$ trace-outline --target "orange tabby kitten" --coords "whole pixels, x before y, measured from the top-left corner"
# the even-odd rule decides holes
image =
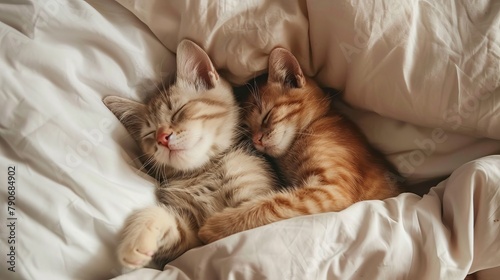
[[[269,73],[267,83],[259,87],[256,93],[250,96],[245,108],[245,118],[251,132],[254,145],[257,149],[271,157],[292,187],[278,193],[247,202],[236,208],[229,208],[209,218],[199,232],[199,236],[203,242],[211,242],[232,234],[282,220],[303,215],[342,210],[356,202],[363,200],[382,199],[395,196],[399,193],[394,181],[390,180],[392,171],[384,158],[369,145],[367,141],[354,124],[339,114],[331,110],[329,98],[317,85],[314,81],[304,75],[296,58],[288,51],[278,47],[271,52],[269,60]]]

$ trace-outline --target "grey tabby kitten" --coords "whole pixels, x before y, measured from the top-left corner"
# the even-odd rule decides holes
[[[188,40],[183,40],[177,48],[177,75],[175,83],[165,92],[160,92],[145,104],[114,96],[104,98],[104,103],[124,125],[137,142],[147,158],[145,163],[154,171],[159,181],[166,179],[157,189],[158,206],[152,206],[134,213],[126,220],[118,250],[119,261],[127,268],[139,268],[152,263],[162,266],[192,248],[202,244],[198,237],[198,230],[210,216],[228,207],[237,207],[242,203],[271,192],[276,184],[270,168],[264,159],[252,153],[247,146],[238,143],[239,131],[239,108],[234,98],[231,86],[219,76],[208,56],[199,46]]]

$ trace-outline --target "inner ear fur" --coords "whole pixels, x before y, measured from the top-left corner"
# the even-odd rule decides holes
[[[146,105],[135,101],[120,97],[116,96],[108,96],[103,99],[103,102],[108,108],[120,121],[124,125],[127,130],[136,141],[140,138],[140,130],[145,120],[146,109]]]
[[[207,53],[200,47],[192,41],[185,39],[180,42],[177,48],[177,79],[181,79],[189,83],[192,83],[198,86],[208,89],[214,88],[219,80],[219,75],[216,70]]]
[[[299,63],[293,54],[289,51],[283,48],[276,48],[271,51],[269,58],[269,69],[268,82],[275,83],[279,83],[289,87],[296,88],[301,88],[305,86],[306,80],[303,73]]]

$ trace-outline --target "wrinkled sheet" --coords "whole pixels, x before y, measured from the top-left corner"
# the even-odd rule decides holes
[[[424,126],[439,127],[447,131],[500,139],[499,123],[500,65],[500,3],[495,0],[480,0],[476,1],[458,0],[445,1],[397,0],[366,1],[360,0],[317,1],[311,0],[279,0],[273,1],[249,0],[242,3],[232,0],[213,2],[207,1],[117,0],[137,15],[171,51],[175,51],[178,41],[188,37],[203,46],[219,68],[223,69],[232,82],[241,83],[266,70],[267,56],[274,47],[279,46],[291,49],[307,75],[312,76],[324,86],[343,90],[345,98],[352,105],[396,119]]]
[[[330,213],[292,219],[242,233],[188,252],[165,267],[164,272],[143,269],[115,278],[119,280],[142,279],[327,279],[463,279],[469,270],[475,271],[500,265],[500,156],[491,156],[464,165],[456,170],[449,178],[438,185],[422,198],[413,194],[402,194],[396,198],[358,203],[339,213]]]
[[[262,1],[219,1],[217,5],[202,1],[0,1],[0,161],[2,184],[0,191],[0,218],[7,226],[8,216],[17,218],[14,234],[15,272],[9,271],[10,229],[1,226],[0,246],[4,261],[0,262],[0,279],[105,279],[119,276],[121,271],[115,256],[118,232],[130,212],[154,203],[154,180],[141,172],[137,147],[124,128],[100,101],[106,95],[118,95],[144,101],[161,81],[171,79],[175,72],[175,47],[182,38],[189,37],[205,47],[224,76],[237,84],[265,71],[266,54],[278,44],[292,49],[308,74],[316,77],[323,85],[343,89],[345,98],[354,108],[342,108],[407,177],[405,183],[414,183],[455,173],[423,199],[409,193],[383,202],[362,202],[342,212],[296,218],[239,234],[210,245],[190,251],[168,266],[164,272],[143,269],[126,276],[144,279],[196,278],[243,279],[299,277],[310,275],[332,279],[336,275],[376,275],[383,278],[400,273],[407,280],[419,270],[448,279],[479,269],[498,266],[498,206],[498,157],[492,157],[463,166],[467,162],[500,151],[498,128],[498,35],[498,3],[479,0],[473,7],[456,1],[451,10],[434,3],[435,13],[424,12],[432,5],[423,1],[401,6],[403,10],[375,7],[348,1],[280,1],[264,5]],[[360,39],[356,32],[373,25],[381,29],[347,59],[340,47],[342,42],[355,46]],[[8,213],[8,166],[16,166],[14,216]],[[462,107],[464,98],[475,91],[492,93],[472,107]],[[390,37],[398,31],[414,35],[400,41]],[[451,123],[441,114],[450,108],[456,113]],[[380,21],[380,9],[390,11],[391,15]],[[425,30],[437,36],[419,40]],[[465,83],[462,74],[474,79],[475,84]],[[216,19],[205,17],[215,10],[219,13]],[[407,270],[395,264],[413,264]],[[458,33],[448,36],[456,28]]]

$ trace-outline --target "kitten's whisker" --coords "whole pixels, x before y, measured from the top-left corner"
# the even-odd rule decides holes
[[[148,173],[147,170],[147,165],[153,160],[150,156],[148,159],[147,158],[138,170],[137,168],[136,174],[143,173]],[[145,154],[144,156],[146,156]]]
[[[140,155],[132,159],[132,161],[133,161],[140,160],[138,161],[144,162],[140,159],[147,156],[146,154],[142,154],[144,155]]]
[[[147,168],[147,166],[152,164],[154,160],[154,157],[152,156],[150,156],[144,161],[143,166],[145,168]]]
[[[163,166],[160,166],[162,173],[162,183],[168,183],[167,169],[166,166],[162,165]]]
[[[158,86],[156,83],[154,84],[156,88],[158,91],[158,93],[161,93],[162,91]],[[162,83],[162,82],[161,81],[161,83]]]
[[[248,107],[251,107],[247,105],[251,104],[250,105],[252,104],[248,102],[245,103],[247,104],[243,104],[243,105],[240,109],[241,112],[245,113],[249,113],[253,110],[252,109]]]

